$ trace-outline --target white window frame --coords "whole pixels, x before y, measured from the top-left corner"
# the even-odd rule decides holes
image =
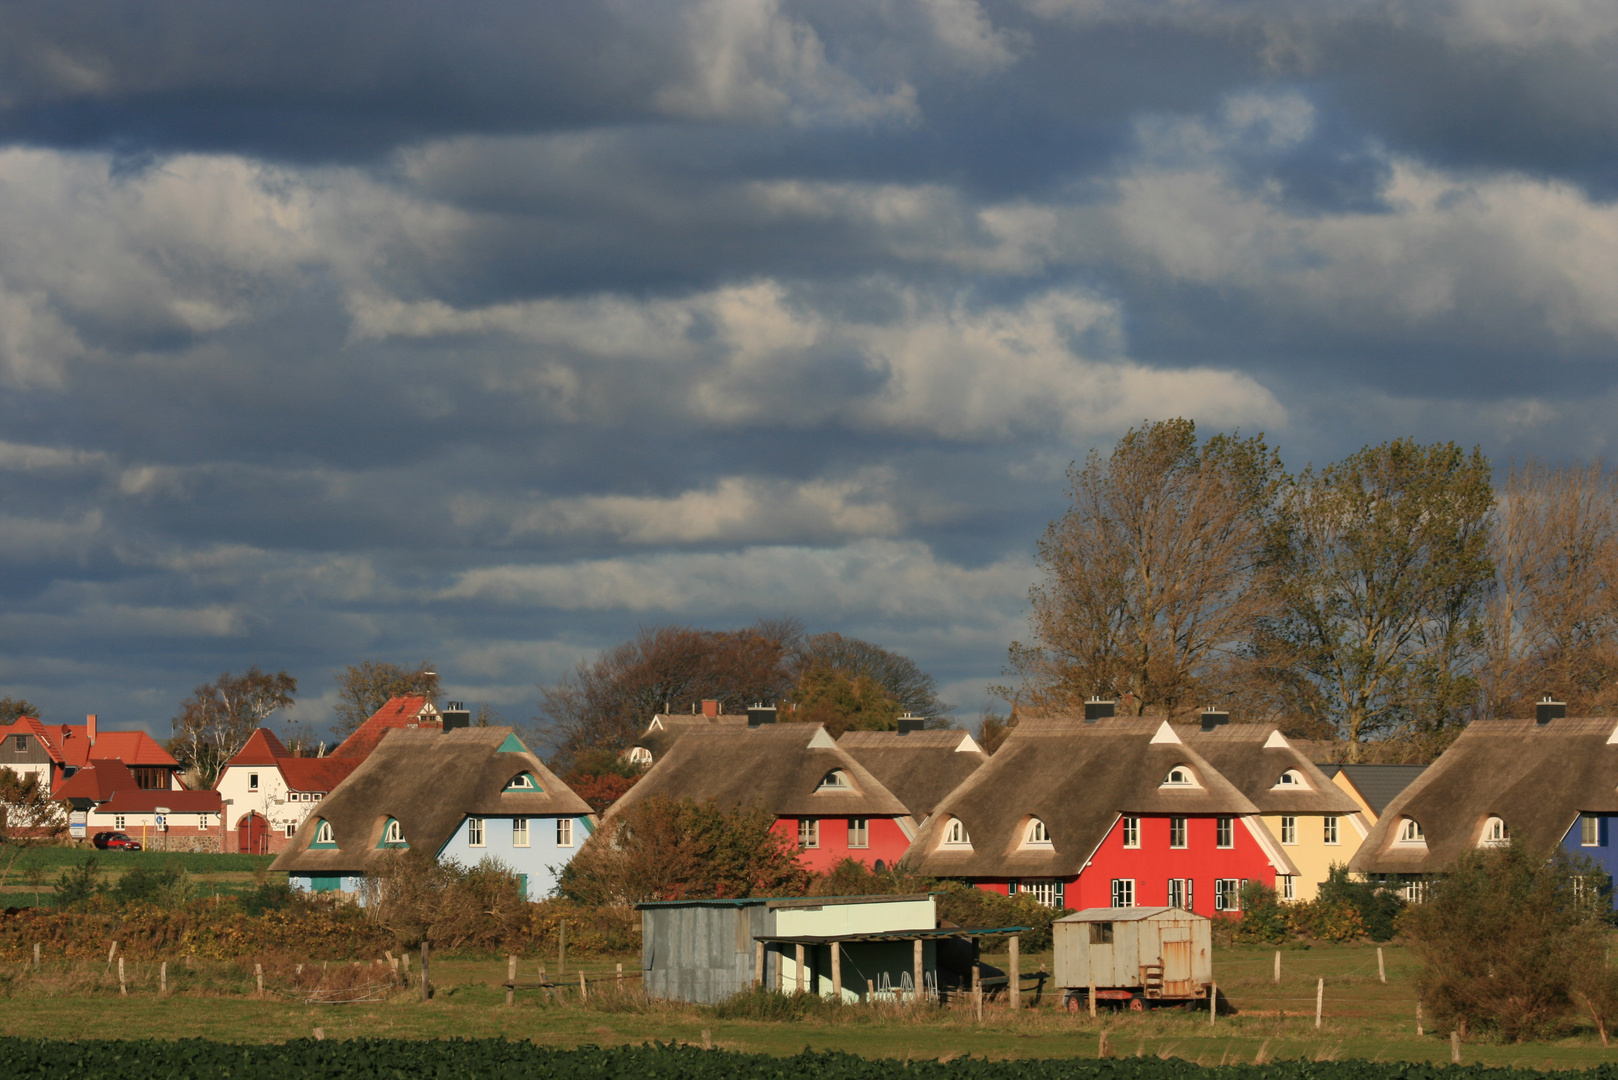
[[[1584,847],[1600,847],[1600,816],[1592,814],[1580,814],[1580,844]]]
[[[642,765],[648,765],[652,763],[653,756],[649,749],[637,746],[631,748],[628,754],[628,760],[631,764]]]
[[[1509,828],[1502,818],[1497,815],[1491,815],[1485,823],[1481,841],[1483,846],[1506,846],[1510,840]]]
[[[1297,817],[1290,815],[1285,815],[1280,818],[1280,841],[1282,845],[1293,846],[1297,845]]]
[[[1189,831],[1188,826],[1188,818],[1181,816],[1177,817],[1170,817],[1170,841],[1169,845],[1171,849],[1184,849],[1188,848]]]
[[[852,785],[845,771],[841,769],[832,769],[822,779],[816,790],[821,791],[847,791],[852,790]]]
[[[517,817],[512,819],[512,843],[515,848],[526,848],[530,846],[530,838],[529,819],[525,817]]]
[[[1171,768],[1160,786],[1167,787],[1196,787],[1194,776],[1189,768],[1184,766],[1176,766]]]
[[[1122,820],[1122,827],[1123,847],[1129,849],[1137,849],[1141,847],[1140,834],[1140,817],[1133,815],[1123,815]]]
[[[1215,878],[1215,911],[1240,911],[1240,879],[1231,879]]]
[[[199,831],[205,831],[209,829],[208,819],[209,815],[206,813],[199,813],[197,827]]]
[[[1216,849],[1234,849],[1235,843],[1235,817],[1227,815],[1218,815],[1216,819]]]
[[[1274,786],[1276,788],[1292,788],[1307,789],[1308,786],[1300,771],[1295,769],[1288,769],[1281,774]]]
[[[801,817],[798,820],[798,847],[803,850],[813,850],[819,848],[819,818]]]
[[[869,817],[850,817],[848,821],[848,848],[853,849],[869,849]]]
[[[569,818],[556,818],[556,846],[560,848],[570,848],[574,846],[574,839],[573,820]]]
[[[1410,845],[1419,844],[1425,844],[1425,836],[1423,828],[1415,818],[1405,817],[1399,822],[1397,836],[1397,843]]]
[[[1340,817],[1328,815],[1322,818],[1323,828],[1323,844],[1330,846],[1336,846],[1340,844]]]
[[[483,817],[472,816],[467,818],[467,838],[469,847],[487,847],[485,824]]]
[[[1055,880],[1046,880],[1023,881],[1019,887],[1021,892],[1031,896],[1039,903],[1047,907],[1055,907],[1057,899],[1057,886]]]
[[[296,834],[297,825],[289,823],[284,826],[284,833],[287,838],[291,838]]]
[[[390,818],[385,826],[383,842],[388,844],[405,843],[400,822],[395,818]]]
[[[971,846],[970,836],[962,820],[958,818],[952,818],[946,823],[943,845],[951,847],[967,847]]]
[[[1287,901],[1292,901],[1296,899],[1295,892],[1295,877],[1291,875],[1282,875],[1279,879],[1282,885],[1280,899]]]
[[[1191,912],[1193,903],[1193,879],[1187,878],[1169,878],[1167,885],[1167,900],[1169,906],[1180,908]]]
[[[318,824],[313,842],[317,844],[331,844],[335,843],[333,830],[329,822],[322,820]]]
[[[1035,847],[1052,847],[1053,843],[1048,828],[1042,819],[1034,817],[1029,822],[1025,830],[1024,846]]]
[[[260,790],[260,774],[256,772],[248,773],[248,790],[251,792],[256,792]]]
[[[1136,888],[1136,879],[1112,879],[1111,884],[1112,907],[1119,908],[1130,908],[1135,906]]]
[[[126,826],[126,816],[118,813],[114,818],[113,826],[114,830],[121,831],[125,830]]]

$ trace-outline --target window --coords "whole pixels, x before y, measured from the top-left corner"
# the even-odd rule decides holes
[[[1399,890],[1401,896],[1408,903],[1423,903],[1428,897],[1428,883],[1424,880],[1413,880],[1404,883]]]
[[[649,765],[652,761],[652,755],[649,749],[642,747],[632,747],[628,754],[628,759],[630,763],[640,765]]]
[[[1189,769],[1182,767],[1176,767],[1170,770],[1163,782],[1163,786],[1193,786],[1193,780]]]
[[[512,820],[512,842],[514,847],[530,847],[529,832],[529,823],[527,818],[519,817]]]
[[[800,848],[807,849],[817,849],[819,845],[819,820],[815,818],[799,818],[798,823],[798,840]]]
[[[1284,875],[1280,877],[1281,888],[1280,891],[1282,900],[1291,901],[1295,899],[1295,878],[1290,875]]]
[[[1219,816],[1216,823],[1216,847],[1226,849],[1234,847],[1234,818],[1229,816]]]
[[[1497,816],[1491,816],[1485,823],[1482,839],[1483,846],[1503,846],[1509,843],[1509,830],[1504,821]]]
[[[260,784],[260,774],[256,773],[250,773],[248,777],[248,791],[258,791]]]
[[[1026,845],[1035,846],[1052,846],[1052,841],[1045,823],[1040,819],[1034,818],[1029,823],[1025,833],[1024,841]]]
[[[1295,816],[1283,816],[1280,820],[1280,842],[1284,845],[1297,845],[1297,820]]]
[[[1303,788],[1307,786],[1301,773],[1297,770],[1288,770],[1282,773],[1278,778],[1274,786],[1280,788]]]
[[[1187,819],[1183,817],[1170,817],[1170,847],[1182,849],[1187,848]]]
[[[14,749],[19,752],[27,750],[27,735],[16,735],[14,738]]]
[[[506,786],[505,791],[538,791],[538,786],[531,774],[525,772],[519,774],[511,779]]]
[[[313,843],[317,845],[335,845],[333,830],[329,822],[321,821],[317,828]]]
[[[1140,819],[1135,816],[1126,816],[1122,818],[1123,828],[1123,846],[1127,848],[1140,848]],[[1128,905],[1113,905],[1117,906],[1130,906]]]
[[[1134,907],[1135,885],[1134,879],[1113,879],[1111,883],[1112,906],[1118,908]]]
[[[1169,879],[1167,894],[1169,906],[1180,908],[1187,911],[1192,910],[1193,900],[1192,879]]]
[[[1597,815],[1585,814],[1580,817],[1580,834],[1582,846],[1600,846],[1600,819]]]
[[[1021,886],[1022,891],[1031,896],[1039,903],[1048,907],[1057,906],[1058,894],[1055,882],[1049,880],[1024,882]]]
[[[943,844],[951,846],[969,846],[971,842],[963,822],[959,819],[951,819],[946,827]]]
[[[292,824],[288,824],[284,826],[284,833],[287,838],[290,838],[294,836],[296,831],[296,825]]]
[[[209,815],[205,813],[199,813],[197,827],[199,831],[209,829]]]
[[[1419,823],[1414,818],[1404,818],[1399,827],[1398,838],[1398,843],[1425,843],[1424,833]]]
[[[1234,911],[1239,910],[1240,896],[1240,879],[1215,879],[1215,911]]]
[[[1090,930],[1089,938],[1092,945],[1101,944],[1113,944],[1114,940],[1113,926],[1112,922],[1094,922],[1089,924]]]
[[[485,836],[484,819],[477,817],[468,817],[467,822],[467,834],[469,846],[476,847],[485,847]]]
[[[862,849],[869,847],[869,818],[850,818],[848,824],[849,831],[848,842],[848,847]]]
[[[1323,819],[1323,842],[1328,845],[1339,845],[1339,818],[1335,816],[1327,816]]]
[[[114,821],[113,826],[115,830],[122,830],[126,828],[126,819],[124,815],[119,814],[114,816]]]
[[[833,770],[824,776],[817,788],[817,791],[845,791],[850,790],[852,786],[849,781],[845,772],[841,770]]]
[[[556,822],[556,846],[565,848],[573,846],[573,820],[566,818],[558,818]]]
[[[395,819],[390,818],[386,825],[383,838],[383,843],[390,844],[401,844],[405,842],[400,823]]]

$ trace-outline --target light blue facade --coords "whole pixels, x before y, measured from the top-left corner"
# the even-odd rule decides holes
[[[1600,814],[1580,814],[1563,838],[1561,847],[1571,855],[1588,858],[1597,864],[1610,876],[1618,881],[1618,848],[1613,843],[1618,837],[1618,815]],[[1587,830],[1584,822],[1589,818],[1593,823],[1593,843],[1585,843]]]
[[[493,858],[525,881],[528,900],[537,901],[551,894],[561,872],[591,833],[588,817],[533,817],[521,818],[485,816],[477,819],[482,823],[483,843],[475,846],[471,841],[471,818],[465,819],[438,852],[439,859],[452,859],[466,867],[474,866],[486,858]],[[514,840],[518,835],[515,825],[518,820],[527,822],[528,843],[519,847]],[[559,821],[566,827],[559,830]]]
[[[293,891],[312,892],[332,892],[357,893],[364,877],[359,875],[323,875],[289,874],[289,886]]]

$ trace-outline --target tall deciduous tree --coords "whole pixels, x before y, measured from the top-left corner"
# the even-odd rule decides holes
[[[1123,697],[1130,713],[1182,714],[1225,692],[1227,668],[1262,618],[1273,611],[1270,594],[1259,585],[1269,521],[1283,472],[1278,457],[1259,436],[1244,439],[1222,433],[1199,443],[1192,420],[1177,419],[1147,424],[1124,435],[1105,458],[1097,451],[1069,471],[1070,509],[1050,525],[1037,547],[1044,580],[1031,590],[1033,645],[1012,645],[1011,668],[1021,685],[1002,691],[1026,708],[1072,707],[1095,693]]]
[[[411,669],[394,663],[363,660],[359,664],[350,665],[336,676],[339,692],[333,731],[339,738],[346,737],[379,709],[395,696],[420,695],[435,703],[439,694],[439,677],[433,664],[425,661]]]
[[[1572,715],[1605,715],[1618,701],[1618,594],[1618,479],[1597,463],[1550,467],[1533,461],[1510,470],[1492,525],[1490,551],[1495,566],[1496,586],[1485,610],[1488,633],[1487,661],[1482,670],[1483,714],[1497,716],[1531,716],[1536,699],[1547,693],[1565,699]]]
[[[851,678],[826,663],[815,663],[804,672],[794,690],[790,711],[782,718],[788,721],[821,724],[834,739],[849,730],[892,730],[897,728],[901,707],[881,684],[868,676],[858,675]]]
[[[1403,439],[1364,449],[1319,471],[1307,470],[1289,486],[1273,533],[1271,585],[1284,608],[1257,639],[1255,653],[1294,710],[1331,724],[1347,743],[1350,761],[1358,760],[1365,739],[1394,733],[1437,735],[1458,721],[1476,695],[1474,668],[1483,648],[1483,608],[1494,574],[1488,551],[1488,524],[1493,501],[1489,464],[1478,449],[1469,454],[1454,444],[1422,445]]]
[[[891,700],[898,710],[930,721],[929,726],[949,726],[945,714],[952,708],[938,698],[936,681],[909,658],[878,645],[834,632],[813,635],[804,639],[795,651],[792,662],[799,684],[794,700],[803,703],[807,690],[804,683],[811,673],[835,672],[851,685],[862,684],[870,689],[865,693],[876,692]],[[880,726],[857,724],[851,726]]]
[[[9,725],[15,722],[20,717],[32,717],[38,719],[41,715],[38,707],[24,698],[0,697],[0,725]]]
[[[298,682],[284,670],[272,675],[255,665],[242,674],[223,673],[215,682],[198,686],[180,705],[180,712],[172,721],[174,735],[167,745],[181,763],[196,772],[200,787],[212,787],[225,763],[240,750],[253,733],[274,712],[293,704]]]

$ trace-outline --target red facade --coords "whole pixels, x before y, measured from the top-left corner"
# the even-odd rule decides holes
[[[1114,906],[1114,882],[1129,883],[1119,890],[1126,893],[1131,906],[1165,906],[1173,899],[1198,914],[1212,916],[1221,913],[1216,900],[1220,882],[1225,882],[1226,910],[1234,910],[1242,883],[1256,881],[1273,888],[1277,871],[1263,846],[1240,816],[1227,816],[1230,846],[1219,845],[1219,816],[1185,816],[1177,819],[1184,822],[1185,846],[1171,844],[1172,817],[1168,815],[1136,815],[1138,841],[1126,847],[1126,818],[1119,818],[1079,876],[1060,880],[1060,906],[1079,909]],[[1170,897],[1171,881],[1189,883],[1190,902]],[[973,881],[979,887],[1003,894],[1010,892],[1010,881]],[[1033,882],[1018,882],[1021,891],[1029,891]]]
[[[816,825],[808,834],[816,846],[801,846],[800,853],[803,863],[816,872],[827,871],[847,857],[873,867],[879,861],[889,868],[904,855],[911,841],[895,818],[887,817],[873,817],[861,819],[842,817],[799,818],[783,816],[777,820],[772,831],[796,844],[805,834],[800,822],[812,822]],[[851,847],[851,821],[866,821],[867,846]]]

